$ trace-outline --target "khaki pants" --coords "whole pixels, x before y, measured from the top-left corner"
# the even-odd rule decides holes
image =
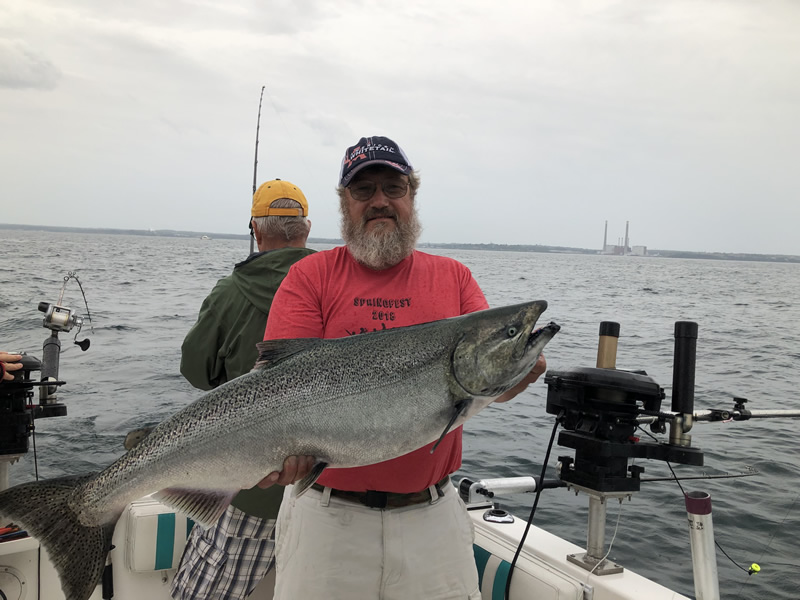
[[[452,484],[444,487],[445,495],[436,502],[393,509],[373,509],[310,489],[300,498],[292,498],[292,486],[287,486],[276,527],[276,548],[277,576],[274,600],[408,600],[481,600],[473,550],[473,529],[465,507]]]

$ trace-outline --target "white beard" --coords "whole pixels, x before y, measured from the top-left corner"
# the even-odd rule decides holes
[[[407,223],[396,220],[395,228],[389,228],[388,224],[377,223],[369,232],[366,228],[366,222],[362,221],[357,223],[352,222],[347,211],[342,210],[341,233],[350,253],[356,261],[373,270],[381,270],[389,268],[398,264],[413,252],[422,230],[415,206]]]

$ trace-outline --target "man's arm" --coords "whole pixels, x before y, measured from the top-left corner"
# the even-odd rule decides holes
[[[211,390],[225,381],[224,363],[219,357],[219,349],[222,342],[219,318],[215,314],[209,296],[204,300],[199,313],[197,321],[187,334],[181,347],[181,359],[180,370],[182,374],[194,387],[204,390]]]

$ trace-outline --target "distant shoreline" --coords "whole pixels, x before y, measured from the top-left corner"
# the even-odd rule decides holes
[[[147,236],[162,237],[195,238],[224,239],[249,240],[251,236],[244,234],[230,234],[196,231],[116,229],[112,228],[90,228],[32,225],[6,224],[0,223],[0,230],[43,231],[74,233]],[[800,263],[800,256],[792,255],[736,253],[702,252],[655,249],[649,249],[646,258],[678,258],[793,263]],[[561,254],[583,254],[598,255],[600,250],[594,249],[541,245],[485,244],[457,243],[440,243],[427,242],[418,244],[420,248],[459,249],[472,250],[554,253]],[[318,238],[309,238],[309,243],[342,244],[342,239]]]

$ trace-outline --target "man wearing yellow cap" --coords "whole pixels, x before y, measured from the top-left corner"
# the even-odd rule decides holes
[[[262,184],[254,194],[250,224],[259,251],[235,266],[232,274],[220,280],[202,304],[197,322],[188,333],[182,345],[181,372],[193,386],[207,391],[250,371],[258,356],[256,344],[261,341],[274,295],[291,265],[315,251],[305,248],[310,228],[307,199],[299,188],[288,181],[274,180]],[[171,592],[175,600],[234,600],[244,598],[252,591],[274,565],[274,526],[283,491],[281,486],[266,489],[254,488],[240,492],[217,523],[206,530],[195,526],[188,540]]]

